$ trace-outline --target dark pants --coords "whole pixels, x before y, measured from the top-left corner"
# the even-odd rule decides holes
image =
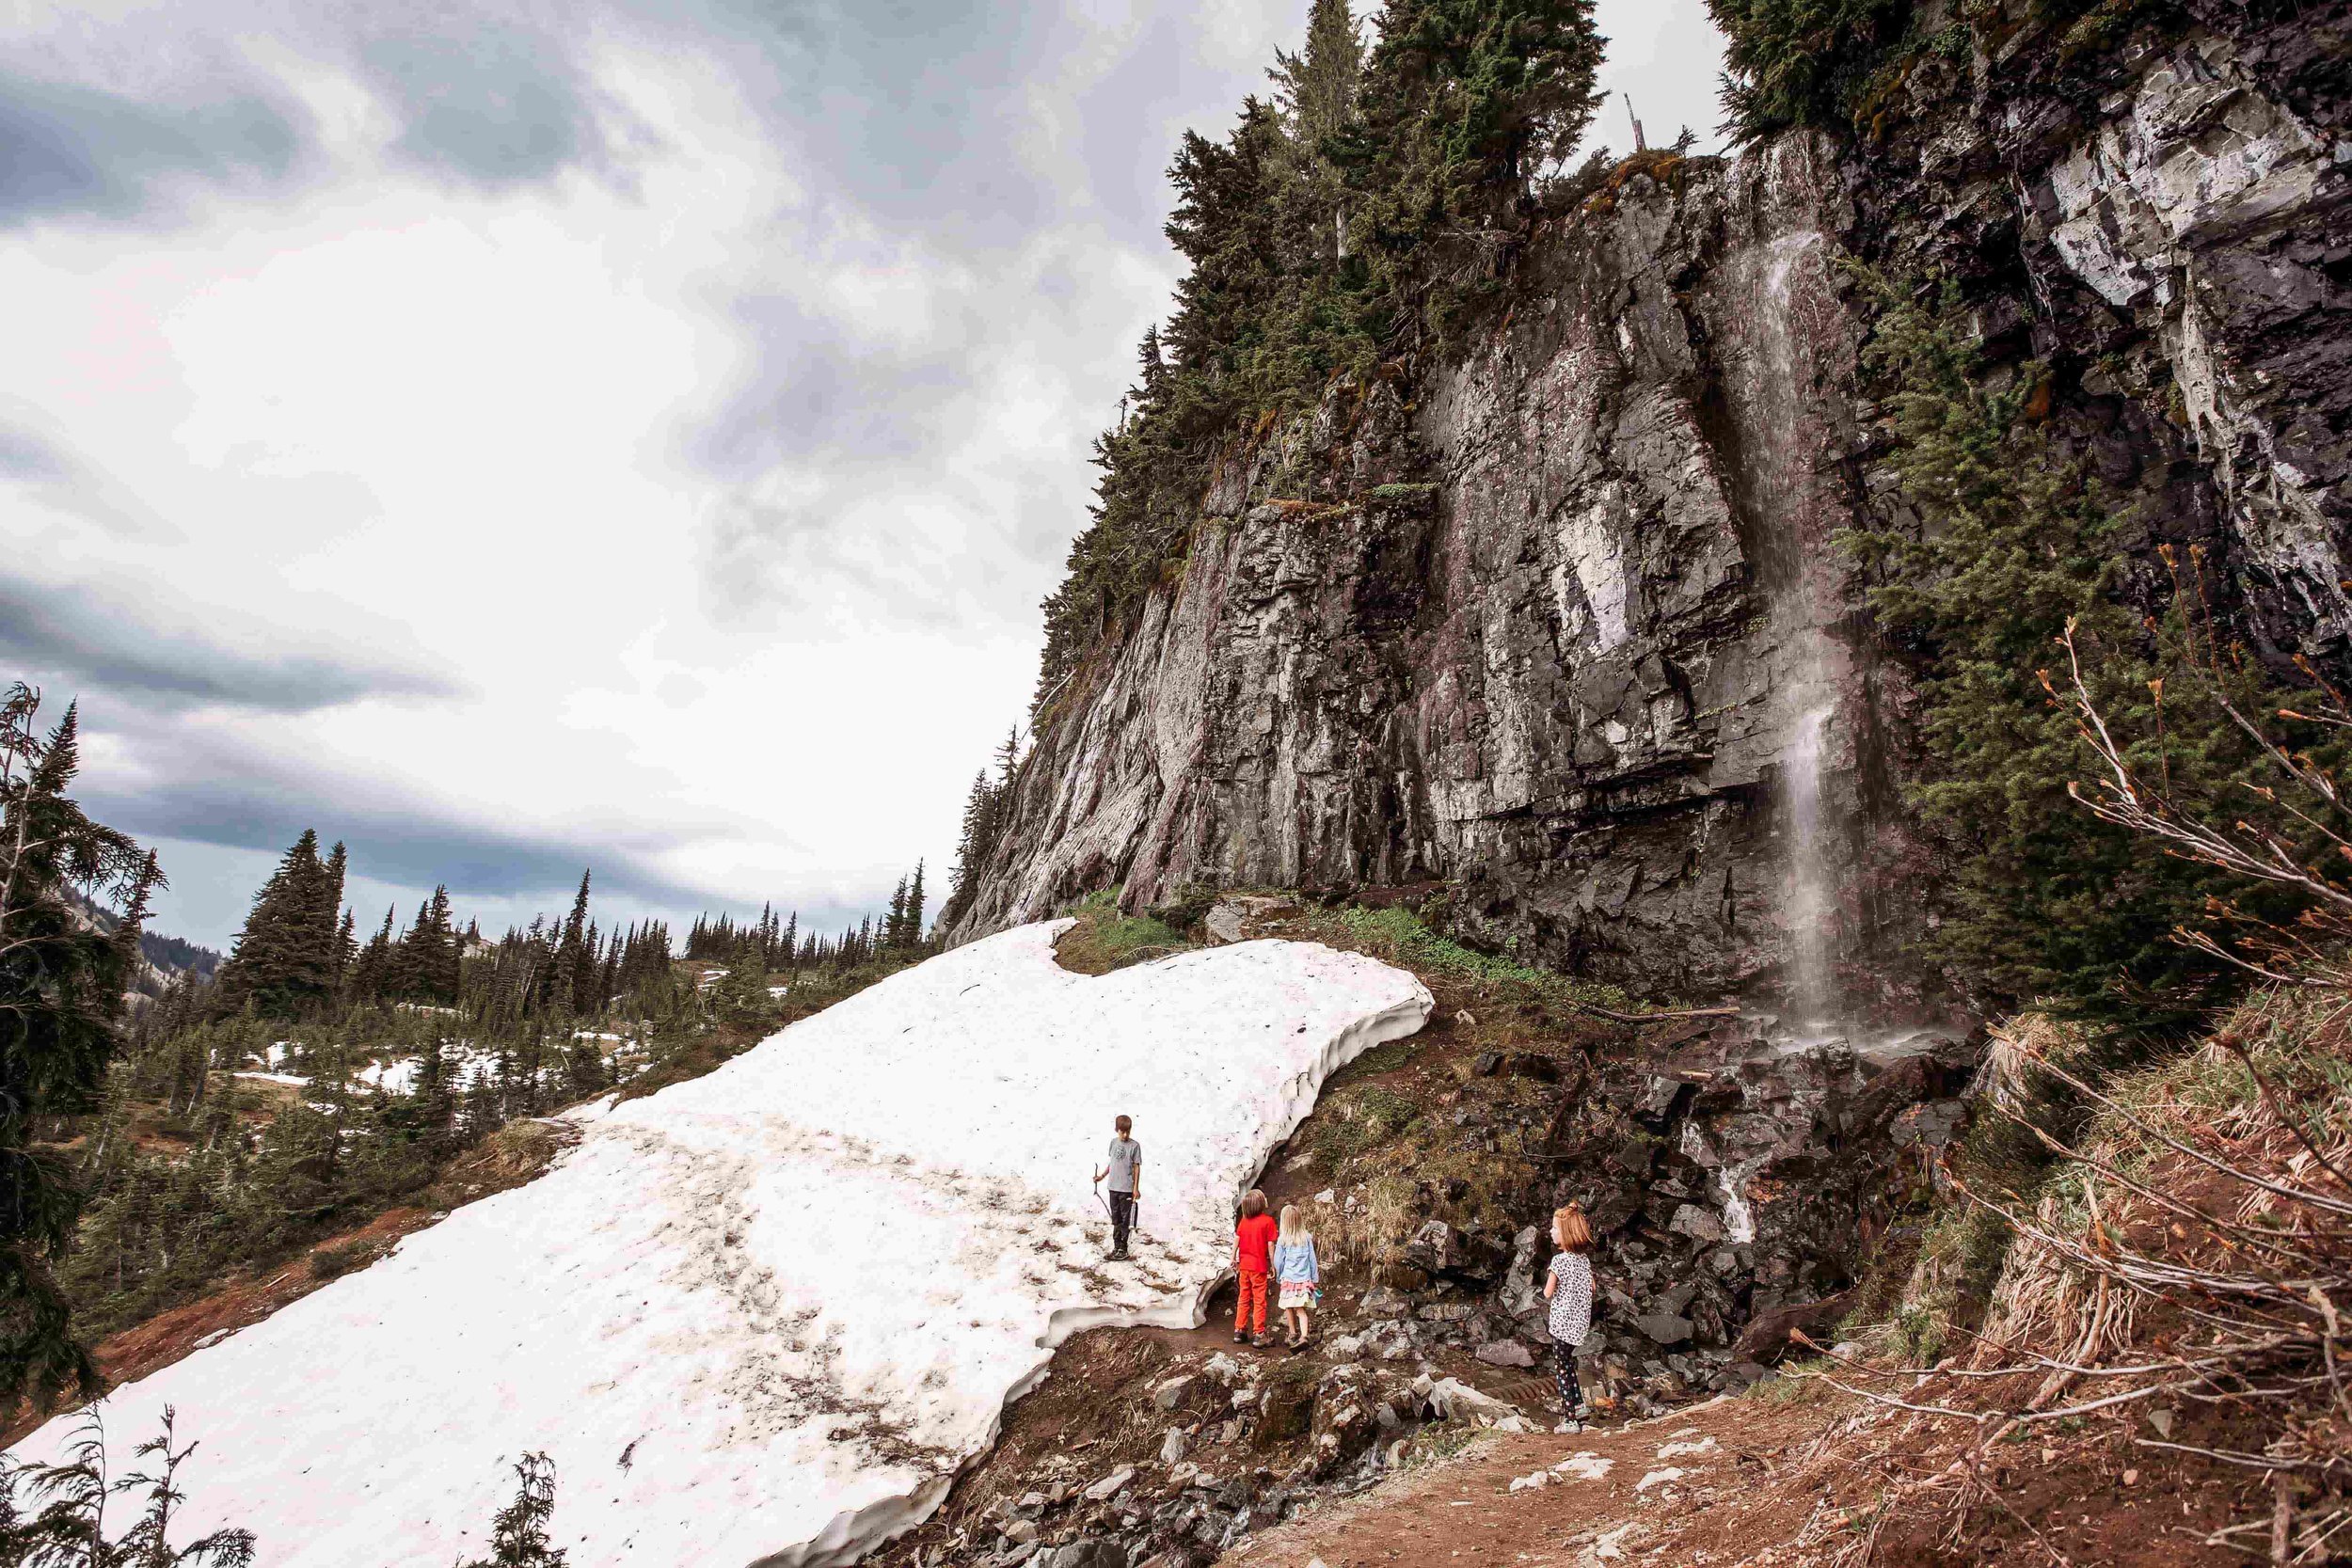
[[[1553,1343],[1555,1368],[1555,1386],[1563,1406],[1564,1418],[1573,1420],[1583,1402],[1576,1360],[1577,1346],[1556,1339]]]
[[[1120,1252],[1127,1250],[1129,1234],[1134,1222],[1136,1204],[1134,1193],[1112,1190],[1107,1194],[1112,1224],[1114,1250]]]

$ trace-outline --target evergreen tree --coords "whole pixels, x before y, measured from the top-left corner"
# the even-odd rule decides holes
[[[1312,0],[1305,46],[1296,56],[1277,50],[1277,64],[1268,73],[1279,88],[1277,100],[1294,137],[1311,152],[1318,153],[1325,144],[1343,131],[1352,114],[1364,60],[1364,48],[1360,30],[1345,0]]]
[[[249,1003],[263,1016],[291,1018],[330,1001],[334,989],[334,947],[341,897],[342,847],[338,845],[332,865],[319,859],[317,832],[307,828],[260,891],[215,983],[215,1012],[233,1012]]]
[[[925,865],[919,858],[918,863],[908,882],[904,903],[905,939],[901,945],[910,950],[919,947],[923,942],[926,895],[924,885]]]
[[[898,950],[908,945],[907,929],[908,879],[902,876],[895,888],[884,921],[882,939],[883,946]]]
[[[550,968],[552,986],[577,1016],[585,1016],[593,1010],[590,1005],[594,973],[594,954],[588,941],[588,910],[590,892],[590,873],[585,869],[574,903],[563,927]]]
[[[346,910],[342,913],[335,934],[332,952],[333,963],[330,980],[332,990],[340,993],[349,976],[357,953],[353,911]]]
[[[313,945],[306,966],[306,981],[315,985],[315,999],[331,1000],[340,990],[345,957],[342,941],[345,934],[340,923],[348,864],[346,847],[339,841],[332,847],[314,882],[303,923],[304,935]]]
[[[1312,0],[1305,46],[1296,56],[1277,51],[1277,66],[1268,73],[1278,87],[1277,102],[1293,143],[1299,176],[1310,188],[1310,204],[1318,219],[1327,216],[1330,237],[1327,252],[1320,236],[1312,243],[1316,255],[1337,261],[1345,257],[1345,193],[1340,169],[1327,150],[1336,145],[1353,118],[1364,60],[1363,38],[1345,0]]]
[[[93,1109],[118,1043],[116,1027],[150,894],[163,882],[154,859],[119,832],[91,821],[64,792],[78,769],[77,713],[72,706],[45,739],[36,728],[40,696],[20,683],[0,699],[0,1407],[28,1395],[42,1403],[70,1387],[93,1388],[95,1370],[70,1332],[67,1307],[51,1270],[70,1242],[84,1198],[62,1155],[35,1142],[40,1117]],[[75,894],[121,900],[122,914],[111,935],[80,913]]]
[[[463,1568],[564,1568],[566,1553],[552,1546],[547,1533],[554,1504],[556,1479],[553,1464],[544,1453],[528,1453],[516,1466],[519,1483],[516,1497],[496,1516],[493,1527],[491,1557],[467,1564]]]
[[[381,928],[360,950],[353,964],[349,990],[350,999],[354,1004],[368,1004],[385,1000],[390,992],[392,984],[394,909],[389,906]]]

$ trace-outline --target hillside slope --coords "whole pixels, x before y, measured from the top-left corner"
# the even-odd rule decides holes
[[[194,1531],[234,1521],[257,1532],[262,1564],[406,1565],[476,1551],[508,1488],[501,1462],[544,1449],[562,1478],[557,1529],[577,1568],[627,1561],[801,1564],[840,1561],[931,1505],[1060,1336],[1096,1322],[1184,1321],[1226,1265],[1232,1197],[1310,1107],[1324,1077],[1360,1051],[1419,1028],[1431,1002],[1410,974],[1309,943],[1258,942],[1088,978],[1055,965],[1052,925],[1019,929],[916,967],[777,1036],[717,1071],[587,1122],[580,1144],[541,1180],[466,1208],[375,1264],[109,1398],[103,1408],[118,1471],[171,1405],[183,1434],[203,1441],[202,1481],[183,1518]],[[1106,1271],[1086,1177],[1117,1111],[1135,1113],[1148,1152],[1146,1241],[1132,1270]],[[54,1461],[72,1434],[66,1416],[19,1446],[18,1458]]]

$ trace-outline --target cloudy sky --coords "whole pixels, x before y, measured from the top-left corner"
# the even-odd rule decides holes
[[[0,284],[11,328],[0,371],[0,671],[84,704],[87,803],[162,851],[172,880],[155,927],[224,946],[275,855],[307,825],[352,846],[362,925],[441,882],[488,927],[556,905],[593,864],[606,917],[778,902],[826,924],[873,906],[918,855],[943,872],[969,776],[1025,707],[1039,642],[1037,610],[1084,515],[1090,436],[1113,415],[1142,325],[1163,312],[1176,272],[1161,234],[1168,154],[1184,126],[1221,131],[1279,45],[1295,46],[1307,0],[444,0],[395,7],[334,0],[165,0],[134,6],[11,7],[0,24]],[[1600,0],[1613,87],[1630,89],[1655,139],[1689,122],[1711,144],[1719,50],[1699,0]],[[1628,147],[1623,104],[1612,103],[1596,136]]]

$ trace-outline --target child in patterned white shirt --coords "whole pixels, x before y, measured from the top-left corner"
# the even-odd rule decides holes
[[[1590,1331],[1594,1279],[1589,1255],[1594,1240],[1590,1223],[1580,1205],[1572,1203],[1554,1212],[1552,1232],[1554,1242],[1560,1248],[1549,1270],[1544,1291],[1549,1306],[1548,1326],[1553,1340],[1556,1387],[1563,1405],[1562,1432],[1581,1431],[1589,1412],[1581,1396],[1575,1354]]]

